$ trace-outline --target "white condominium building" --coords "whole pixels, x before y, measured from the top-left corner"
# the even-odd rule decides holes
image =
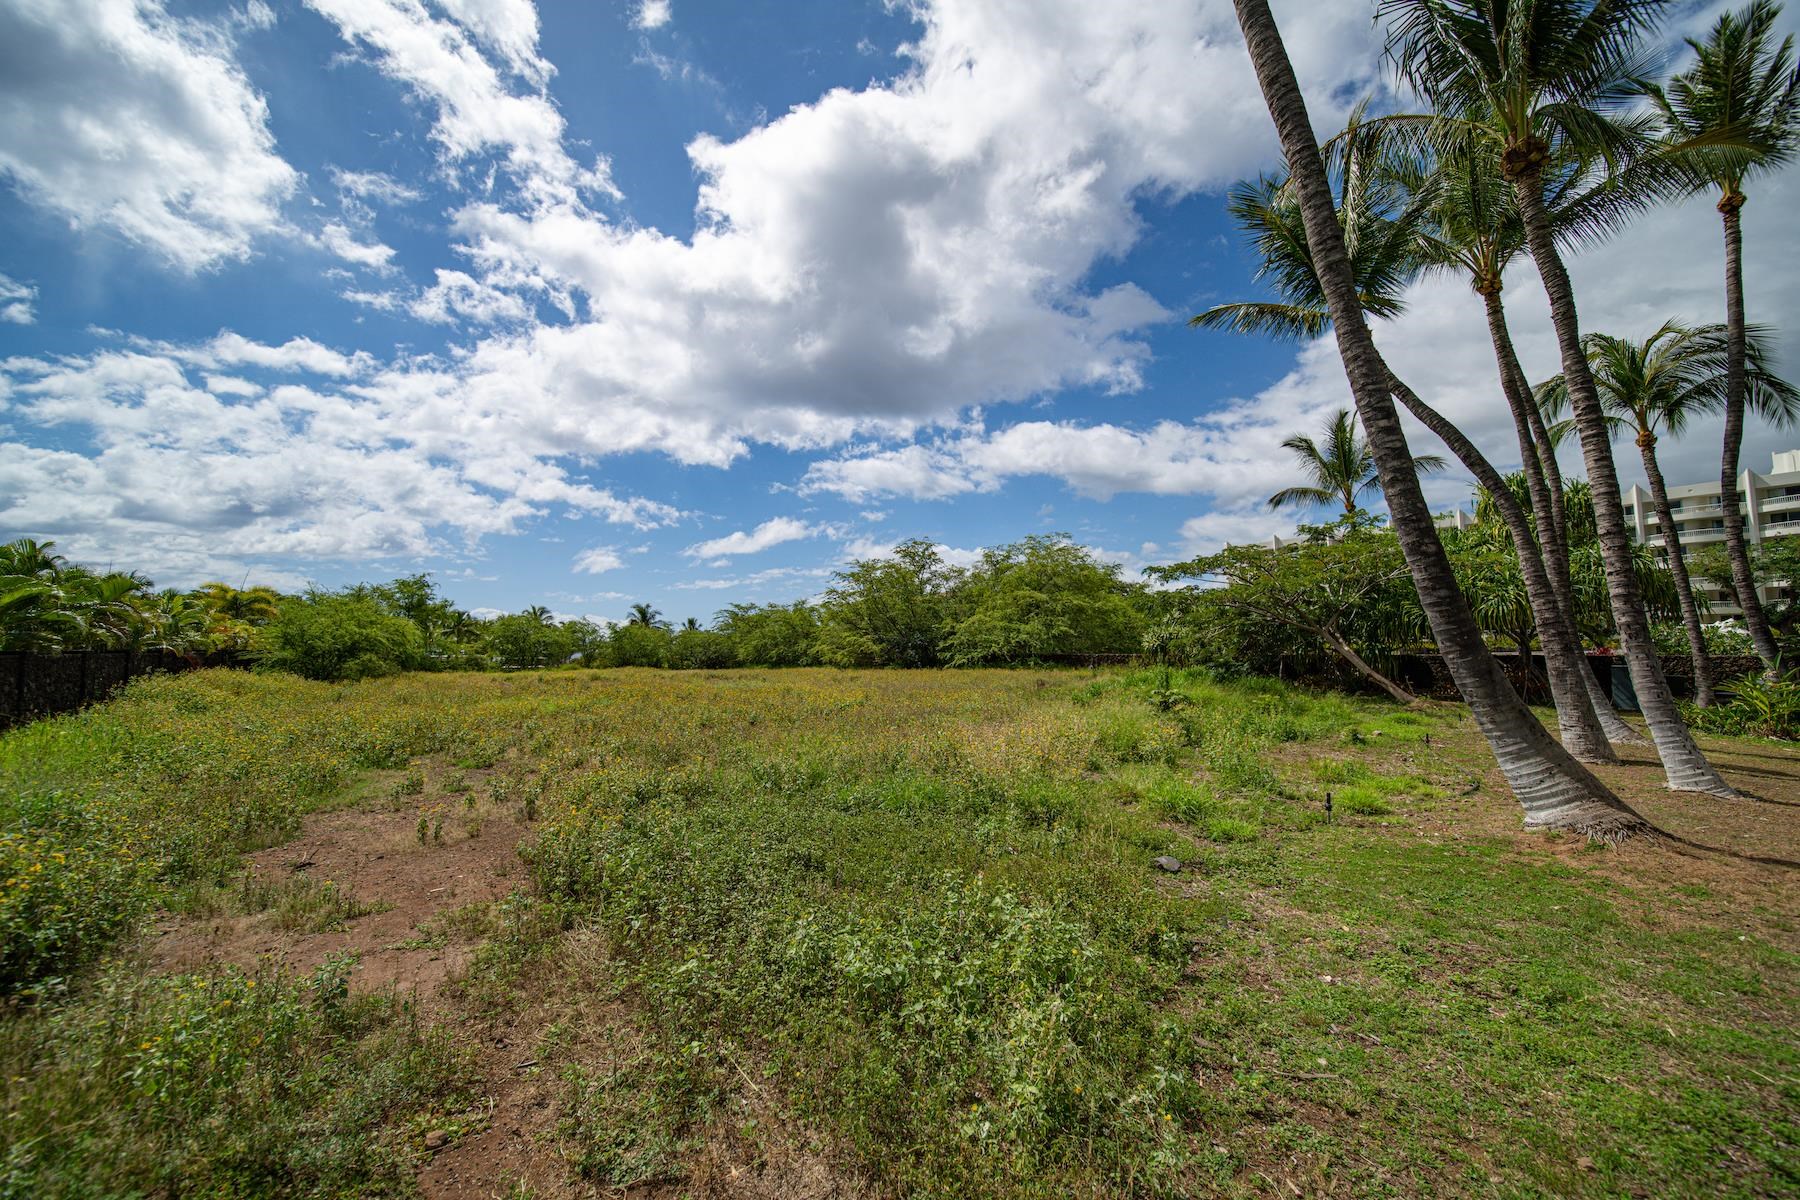
[[[1747,538],[1754,545],[1769,537],[1800,534],[1800,449],[1774,453],[1770,472],[1764,476],[1745,469],[1738,480],[1738,498]],[[1716,477],[1708,482],[1667,487],[1670,506],[1684,552],[1725,540],[1720,501],[1720,482]],[[1624,518],[1638,541],[1659,550],[1658,559],[1666,563],[1660,524],[1649,489],[1634,485],[1623,494]],[[1696,590],[1710,599],[1713,619],[1742,614],[1728,592],[1711,580],[1695,578]],[[1782,598],[1789,592],[1785,580],[1760,589],[1765,602]]]

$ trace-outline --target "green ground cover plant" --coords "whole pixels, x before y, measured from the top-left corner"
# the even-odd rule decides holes
[[[217,1194],[255,1194],[285,1170],[291,1195],[408,1194],[424,1128],[455,1128],[455,1098],[470,1086],[445,1038],[392,998],[352,992],[340,973],[290,980],[226,969],[144,978],[131,956],[137,915],[252,911],[305,928],[355,927],[361,900],[322,883],[245,884],[240,859],[327,808],[501,805],[532,825],[511,897],[448,912],[416,939],[483,937],[459,994],[486,1027],[504,1027],[555,990],[630,1013],[630,1034],[604,1053],[553,1028],[527,1055],[560,1083],[555,1151],[592,1188],[680,1182],[716,1127],[754,1094],[761,1119],[817,1131],[840,1169],[874,1196],[1263,1195],[1334,1186],[1353,1195],[1776,1195],[1797,1183],[1792,906],[1740,913],[1705,886],[1591,871],[1588,856],[1521,852],[1505,824],[1476,823],[1485,753],[1454,705],[1402,706],[1196,672],[606,672],[400,675],[340,686],[222,671],[138,682],[117,702],[0,737],[5,899],[8,1195],[153,1194],[179,1171]],[[559,976],[550,967],[574,944],[604,947]],[[158,1064],[172,1037],[200,1057]]]

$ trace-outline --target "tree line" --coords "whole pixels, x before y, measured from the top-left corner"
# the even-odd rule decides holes
[[[1136,653],[1146,626],[1168,602],[1063,535],[1036,535],[987,551],[969,568],[954,567],[926,540],[905,541],[886,556],[848,564],[816,600],[779,604],[733,604],[705,624],[692,616],[677,628],[646,602],[635,605],[619,620],[560,619],[544,605],[485,619],[456,607],[426,574],[286,596],[268,587],[235,588],[215,581],[189,592],[159,590],[141,573],[95,572],[58,556],[52,543],[23,539],[0,547],[0,649],[46,652],[86,649],[164,649],[193,655],[228,650],[272,668],[326,680],[362,678],[408,670],[471,670],[565,665],[718,668],[745,666],[935,667],[1020,664],[1080,656]]]

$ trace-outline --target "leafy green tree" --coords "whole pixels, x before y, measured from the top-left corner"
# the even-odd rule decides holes
[[[1724,236],[1726,308],[1729,356],[1721,463],[1721,499],[1733,590],[1750,594],[1753,574],[1741,525],[1736,488],[1746,400],[1749,342],[1743,289],[1741,212],[1749,179],[1787,164],[1800,141],[1800,76],[1791,35],[1776,44],[1773,31],[1782,7],[1767,0],[1756,0],[1740,11],[1721,13],[1704,41],[1687,40],[1696,57],[1692,66],[1663,87],[1646,88],[1663,120],[1667,141],[1684,148],[1681,156],[1693,169],[1694,190],[1716,189]],[[1776,671],[1779,653],[1760,609],[1755,604],[1745,609],[1746,627],[1769,672]]]
[[[1213,590],[1203,593],[1207,606],[1239,614],[1250,621],[1271,623],[1306,634],[1359,675],[1399,701],[1407,704],[1417,698],[1369,662],[1371,655],[1420,639],[1423,629],[1407,563],[1395,536],[1376,527],[1366,513],[1356,512],[1327,526],[1303,527],[1303,540],[1279,546],[1238,545],[1186,562],[1150,568],[1152,574],[1168,582],[1192,579]]]
[[[265,625],[278,615],[282,598],[275,589],[265,586],[237,588],[222,582],[214,581],[203,584],[191,594],[212,612],[232,621],[254,626]]]
[[[959,599],[969,614],[953,627],[942,649],[950,664],[1015,663],[1061,655],[1135,651],[1142,637],[1143,621],[1130,598],[1143,588],[1121,581],[1117,565],[1102,563],[1063,534],[1030,536],[1019,542],[985,551],[982,560],[962,579]]]
[[[669,665],[671,634],[661,623],[641,623],[629,621],[613,627],[609,640],[612,665],[663,668]]]
[[[836,582],[827,591],[816,653],[825,664],[846,667],[926,667],[939,665],[941,644],[951,624],[952,594],[962,574],[946,564],[932,542],[915,538],[896,546],[891,556],[860,561],[835,576]]]
[[[575,639],[571,630],[544,619],[537,611],[527,610],[521,613],[497,617],[488,624],[487,647],[501,666],[516,669],[555,666],[566,662],[575,652]]]
[[[349,680],[389,674],[417,668],[423,662],[424,640],[417,626],[368,595],[313,592],[284,604],[278,616],[267,627],[269,651],[265,665],[319,680]]]
[[[1785,594],[1759,603],[1779,648],[1784,648],[1784,658],[1790,662],[1800,659],[1792,640],[1800,630],[1800,536],[1778,536],[1750,545],[1748,552],[1752,587],[1759,589],[1780,588]],[[1741,609],[1748,609],[1744,594],[1738,591],[1731,563],[1724,545],[1712,544],[1695,549],[1690,564],[1695,575],[1713,582],[1726,591]],[[1752,592],[1752,603],[1757,603]]]
[[[820,627],[820,612],[804,600],[788,604],[737,604],[717,613],[715,625],[731,642],[736,660],[745,666],[786,667],[811,665],[817,662],[816,648]]]
[[[731,638],[725,633],[699,628],[698,623],[689,618],[690,627],[685,627],[673,635],[669,642],[668,665],[673,668],[690,670],[699,669],[713,670],[729,668],[738,665],[737,655]]]

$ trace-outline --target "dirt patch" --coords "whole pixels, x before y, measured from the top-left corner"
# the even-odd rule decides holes
[[[516,848],[527,829],[503,811],[477,810],[445,821],[440,842],[430,832],[435,815],[427,815],[424,843],[418,837],[421,810],[410,805],[395,811],[337,811],[310,816],[296,840],[249,856],[247,870],[254,885],[278,887],[295,882],[329,883],[349,899],[375,910],[326,930],[283,929],[273,912],[164,920],[148,948],[152,970],[171,971],[226,964],[250,970],[269,962],[295,973],[310,973],[333,954],[357,954],[351,984],[362,990],[392,989],[416,996],[424,1011],[439,1009],[443,985],[463,968],[477,939],[442,926],[441,917],[458,909],[497,899],[525,882]]]
[[[417,1179],[424,1200],[481,1200],[528,1195],[538,1200],[605,1196],[649,1200],[858,1200],[876,1195],[826,1138],[787,1115],[772,1085],[752,1068],[738,1071],[742,1085],[716,1096],[702,1127],[685,1132],[667,1177],[620,1188],[589,1182],[578,1175],[583,1148],[568,1124],[576,1086],[567,1071],[595,1080],[628,1070],[648,1049],[630,1000],[609,988],[610,956],[602,933],[579,928],[564,935],[513,983],[514,1009],[465,1020],[471,1042],[479,1042],[488,1091],[483,1110],[468,1114],[467,1131],[438,1150]]]

